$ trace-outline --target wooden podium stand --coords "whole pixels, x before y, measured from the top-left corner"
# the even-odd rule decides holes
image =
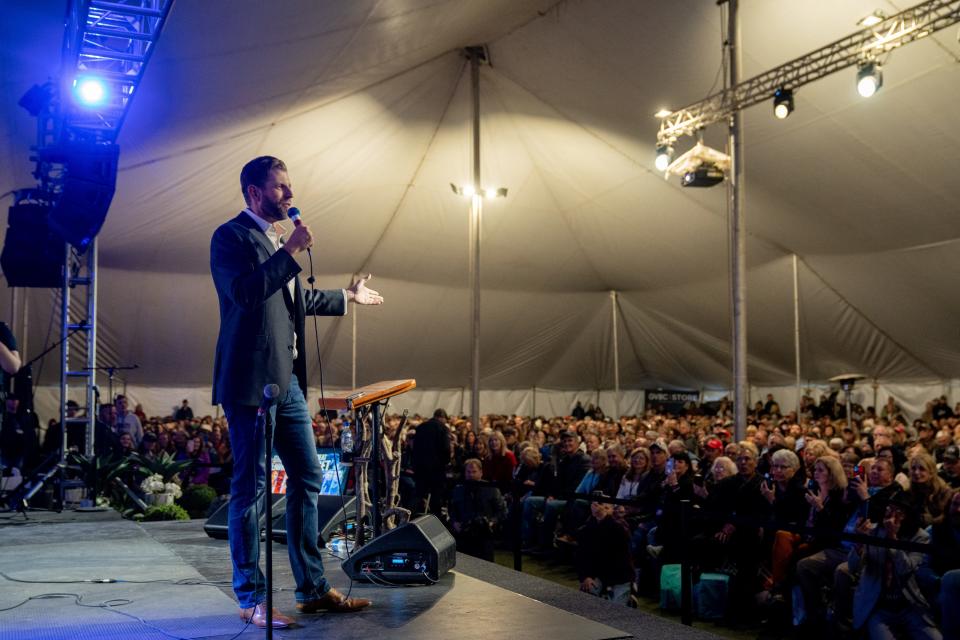
[[[405,379],[378,382],[353,390],[334,391],[324,395],[320,402],[324,410],[346,410],[353,411],[369,405],[372,418],[372,444],[370,460],[375,474],[371,487],[370,497],[372,502],[374,538],[382,533],[382,519],[379,504],[379,480],[382,408],[385,400],[414,389],[416,385],[415,379]],[[358,494],[358,524],[357,547],[364,544],[360,515],[362,511],[362,496]]]

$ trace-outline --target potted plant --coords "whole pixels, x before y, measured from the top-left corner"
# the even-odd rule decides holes
[[[129,460],[112,455],[93,456],[89,457],[72,451],[69,455],[69,462],[75,469],[79,470],[80,476],[89,493],[89,505],[95,505],[99,491],[105,490],[114,479],[129,468]]]
[[[155,457],[148,457],[135,453],[130,456],[131,463],[144,478],[140,484],[140,488],[143,493],[148,504],[157,505],[173,504],[182,494],[179,474],[192,464],[192,460],[175,460],[171,454],[164,452]]]
[[[176,499],[180,497],[182,493],[180,486],[177,482],[173,480],[165,482],[161,474],[152,474],[142,481],[140,487],[146,498],[146,503],[154,505],[172,505]]]

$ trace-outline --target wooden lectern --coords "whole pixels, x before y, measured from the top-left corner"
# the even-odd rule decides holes
[[[379,505],[379,480],[382,408],[388,399],[414,389],[416,385],[415,379],[403,379],[378,382],[353,390],[334,391],[324,395],[319,402],[324,410],[345,410],[354,411],[366,406],[370,407],[372,419],[372,441],[371,460],[375,475],[370,496],[373,508],[373,521],[374,537],[380,536],[382,528],[382,520]],[[357,546],[364,544],[361,525],[358,517],[358,531]],[[358,515],[363,511],[359,503],[362,499],[362,495],[358,495]],[[359,436],[359,425],[355,425]]]

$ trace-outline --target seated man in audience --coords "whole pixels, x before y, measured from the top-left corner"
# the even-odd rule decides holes
[[[960,488],[960,448],[956,445],[951,445],[946,447],[942,455],[942,460],[939,475],[949,487],[955,490]]]
[[[492,484],[482,480],[482,461],[471,457],[464,464],[464,482],[454,488],[450,502],[450,521],[457,544],[458,551],[492,562],[494,557],[493,534],[505,519],[507,514],[506,503],[498,488]]]
[[[912,638],[939,639],[943,637],[933,622],[929,604],[921,592],[917,582],[917,570],[925,557],[921,552],[890,549],[875,545],[855,544],[848,557],[849,571],[861,573],[854,600],[853,620],[855,629],[865,628],[871,640],[894,638],[894,629]],[[912,500],[905,492],[899,491],[888,501],[882,523],[877,526],[865,520],[857,530],[861,533],[883,539],[905,540],[922,544],[929,543],[930,535],[919,526],[920,517]]]
[[[590,505],[591,514],[587,521],[576,533],[577,545],[576,564],[581,591],[609,599],[621,604],[626,604],[629,598],[633,570],[629,545],[629,533],[626,525],[622,520],[615,518],[613,505],[594,501]]]
[[[586,454],[579,450],[579,440],[576,433],[568,430],[561,434],[560,447],[545,465],[533,494],[523,499],[522,541],[525,548],[532,550],[545,550],[551,548],[558,518],[566,503],[566,499],[557,499],[556,496],[573,493],[588,470],[590,462]],[[543,517],[538,536],[536,530],[536,519],[542,513]],[[535,540],[540,544],[534,548]]]

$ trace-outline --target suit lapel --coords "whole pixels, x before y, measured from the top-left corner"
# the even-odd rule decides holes
[[[263,248],[266,251],[268,256],[272,256],[276,251],[273,244],[260,227],[246,212],[242,212],[233,220],[243,227],[249,230],[251,235]],[[284,301],[288,309],[291,313],[295,312],[296,307],[290,295],[289,288],[285,285],[281,287]],[[295,292],[299,286],[299,282],[295,279]]]

